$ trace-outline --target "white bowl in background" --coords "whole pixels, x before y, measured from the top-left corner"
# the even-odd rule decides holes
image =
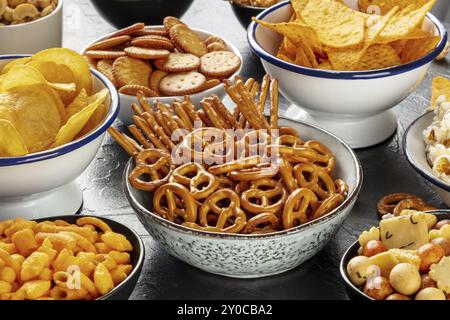
[[[135,96],[119,93],[121,107],[120,112],[118,117],[123,123],[128,125],[133,123],[131,118],[134,114],[131,108],[131,103],[138,103],[138,102]],[[189,95],[194,105],[198,108],[200,107],[200,102],[204,97],[208,97],[214,94],[223,99],[226,93],[222,83],[215,87],[195,94]],[[190,28],[197,33],[202,40],[206,39],[210,36],[216,36],[223,39],[227,45],[228,49],[235,53],[241,59],[241,64],[239,68],[229,79],[232,79],[240,73],[244,62],[242,56],[237,48],[229,41],[218,35],[201,29]],[[177,99],[183,100],[183,96],[170,96],[168,97],[150,97],[148,98],[150,102],[156,99],[160,101],[161,103],[170,104]],[[86,46],[81,52],[84,53],[91,45],[108,37],[110,35],[106,35],[97,39]],[[145,29],[160,29],[165,28],[161,25],[154,26],[146,26]]]
[[[280,119],[280,126],[289,126],[300,132],[302,139],[307,140],[312,139],[320,141],[330,148],[336,158],[336,167],[334,176],[345,180],[349,186],[349,192],[347,197],[341,205],[329,213],[318,219],[288,230],[262,235],[256,235],[216,233],[194,230],[169,221],[151,211],[152,193],[135,189],[130,185],[128,177],[134,166],[132,158],[128,163],[125,169],[123,179],[124,189],[128,199],[139,219],[153,238],[159,242],[167,252],[186,263],[208,272],[225,276],[237,278],[258,278],[282,273],[294,268],[309,259],[322,249],[338,230],[352,210],[362,185],[362,169],[359,161],[353,150],[339,138],[323,130],[311,125],[284,119]]]
[[[63,18],[63,0],[59,0],[56,8],[49,15],[27,23],[12,25],[0,26],[0,55],[13,54],[33,54],[45,49],[62,46]]]
[[[94,91],[98,91],[106,87],[110,93],[106,103],[109,103],[109,109],[106,117],[98,127],[88,134],[72,142],[56,148],[18,157],[0,157],[0,220],[11,218],[19,216],[30,219],[48,216],[75,214],[80,208],[82,204],[82,192],[80,187],[75,181],[93,160],[101,145],[107,129],[115,120],[119,111],[119,98],[113,85],[107,78],[97,71],[92,70]],[[8,56],[0,56],[0,68],[11,60],[26,57],[26,55],[12,55]]]
[[[434,175],[432,168],[428,162],[426,152],[426,144],[423,138],[423,132],[432,122],[435,115],[434,112],[429,112],[416,119],[407,129],[403,138],[403,147],[405,156],[412,167],[424,178],[430,182],[441,199],[450,208],[450,184],[447,183]]]
[[[248,41],[254,53],[259,56],[266,71],[274,78],[278,79],[281,93],[294,105],[287,113],[288,117],[314,124],[330,131],[340,137],[354,148],[368,147],[384,141],[395,132],[397,125],[397,120],[394,112],[390,109],[399,103],[415,90],[424,78],[431,63],[444,48],[447,40],[447,33],[444,26],[429,12],[423,26],[424,29],[442,37],[435,49],[420,59],[407,64],[383,69],[351,72],[312,69],[292,64],[277,58],[276,53],[282,40],[282,36],[267,28],[252,22],[248,29]],[[291,3],[287,1],[270,7],[258,15],[258,19],[270,22],[287,22],[292,13]],[[351,5],[350,0],[345,1]]]

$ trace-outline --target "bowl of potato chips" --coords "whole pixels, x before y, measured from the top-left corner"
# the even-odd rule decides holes
[[[279,79],[280,91],[293,104],[286,113],[289,117],[315,124],[329,130],[342,138],[354,148],[368,147],[383,141],[395,132],[397,125],[396,116],[391,109],[412,93],[424,78],[431,63],[444,49],[447,38],[445,27],[429,12],[436,0],[425,0],[412,4],[401,1],[391,1],[389,6],[376,0],[370,1],[370,5],[365,5],[367,1],[359,0],[359,6],[352,1],[320,0],[293,0],[280,3],[262,12],[248,28],[248,40],[253,52],[260,57],[266,71],[273,77]]]
[[[80,54],[68,49],[56,48],[42,51],[32,56],[15,55],[11,56],[0,56],[0,182],[0,217],[5,218],[13,216],[38,217],[40,212],[48,215],[77,213],[82,203],[82,193],[80,188],[74,181],[88,166],[99,149],[107,129],[115,119],[119,111],[119,102],[117,91],[108,79],[95,70],[90,70],[87,62]]]

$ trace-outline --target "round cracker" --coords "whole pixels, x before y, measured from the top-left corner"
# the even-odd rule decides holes
[[[117,86],[117,84],[113,74],[113,66],[114,60],[110,59],[101,59],[103,60],[99,60],[97,64],[97,70],[104,75],[116,86]]]
[[[87,50],[105,50],[110,49],[123,44],[131,40],[131,37],[127,35],[122,35],[124,36],[120,36],[103,40],[102,40],[91,45]]]
[[[144,36],[136,38],[131,41],[131,45],[134,46],[147,48],[164,49],[171,51],[175,50],[174,49],[174,46],[171,41],[167,38],[159,36],[153,36]]]
[[[158,49],[146,48],[136,47],[132,46],[132,47],[125,48],[125,54],[129,56],[134,58],[143,59],[163,59],[167,58],[170,54],[170,51],[169,51],[165,49]]]
[[[216,42],[220,43],[224,46],[227,47],[227,45],[225,41],[221,38],[217,36],[213,35],[210,35],[204,42],[206,46],[210,45],[212,43]]]
[[[161,80],[159,88],[162,93],[169,96],[181,96],[195,93],[201,91],[204,84],[205,84],[206,80],[205,76],[198,72],[192,71],[190,72],[176,73],[168,75]]]
[[[240,58],[232,52],[228,51],[214,51],[205,55],[200,58],[201,61],[200,70],[204,75],[214,77],[224,77],[228,76],[232,74],[240,68],[241,62]]]
[[[161,95],[159,88],[160,83],[162,79],[168,75],[169,73],[159,70],[155,70],[151,75],[149,81],[150,88],[154,91],[158,93],[158,95]]]
[[[154,62],[157,68],[163,71],[174,73],[179,72],[186,72],[196,70],[200,65],[200,58],[192,54],[184,53],[171,53],[166,60],[158,60]]]
[[[89,50],[84,53],[84,55],[90,58],[99,59],[114,59],[122,57],[126,55],[124,51],[95,50]]]
[[[158,29],[143,29],[132,34],[133,37],[136,37],[149,35],[168,36],[168,32],[166,30]]]
[[[139,91],[143,93],[146,97],[157,97],[158,95],[159,94],[150,88],[144,86],[136,85],[127,85],[122,87],[117,91],[122,94],[136,96]]]
[[[164,18],[163,23],[165,29],[168,34],[170,30],[173,26],[180,24],[186,26],[181,20],[175,17],[171,16],[168,16]]]
[[[151,66],[145,62],[141,60],[129,57],[121,57],[114,61],[113,66],[113,75],[117,82],[118,86],[122,87],[126,85],[140,85],[146,87],[148,86],[148,80],[152,70]]]
[[[182,25],[178,24],[178,25],[173,26],[170,30],[169,34],[171,39],[175,44],[178,47],[183,51],[187,53],[191,53],[199,57],[200,57],[207,53],[207,48],[204,42],[199,38],[197,34],[188,27],[186,25]]]
[[[109,36],[109,38],[119,37],[120,36],[125,35],[129,35],[137,32],[143,29],[144,29],[145,25],[144,23],[136,23],[128,27],[121,29],[114,33]]]

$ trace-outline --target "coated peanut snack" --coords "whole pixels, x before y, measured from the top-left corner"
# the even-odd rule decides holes
[[[89,60],[91,65],[110,79],[116,86],[121,94],[136,95],[139,90],[147,97],[169,96],[181,96],[201,92],[221,84],[222,79],[226,79],[238,70],[242,62],[236,54],[230,51],[225,41],[219,37],[211,36],[202,40],[198,35],[179,19],[169,16],[164,19],[164,26],[160,29],[154,29],[146,28],[144,24],[138,23],[118,31],[109,37],[90,46],[84,54]]]
[[[21,24],[36,20],[49,15],[55,10],[58,4],[58,0],[0,0],[0,26],[5,25],[14,25]]]
[[[78,218],[75,225],[62,220],[39,222],[26,220],[19,218],[0,222],[0,300],[88,300],[95,299],[110,292],[116,286],[126,279],[132,270],[130,253],[134,248],[124,235],[114,232],[103,220],[89,216]]]
[[[350,260],[347,265],[347,274],[352,283],[373,299],[380,300],[450,300],[450,220],[444,220],[438,221],[435,215],[413,210],[404,210],[397,216],[385,216],[381,221],[379,227],[373,227],[359,236],[359,246],[358,255]]]

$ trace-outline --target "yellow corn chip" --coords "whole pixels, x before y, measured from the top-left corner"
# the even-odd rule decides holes
[[[303,48],[302,47],[298,47],[297,50],[295,61],[295,64],[306,67],[311,68],[312,68],[312,65],[309,60]]]
[[[450,79],[448,79],[444,77],[438,76],[433,79],[432,84],[432,93],[431,106],[435,106],[436,102],[437,99],[442,95],[446,96],[446,101],[450,101]]]
[[[402,39],[401,40],[397,40],[389,43],[391,46],[396,52],[399,57],[404,48],[408,40]]]
[[[405,47],[402,51],[400,56],[402,63],[408,63],[416,60],[426,55],[435,48],[441,39],[441,36],[433,36],[423,39],[407,40]]]
[[[333,70],[333,68],[329,60],[324,60],[322,61],[321,61],[319,65],[318,64],[317,69],[324,70]]]
[[[376,13],[383,15],[390,11],[393,7],[398,6],[402,9],[410,5],[414,5],[417,8],[421,7],[426,4],[429,0],[358,0],[359,11],[367,13],[372,13],[375,11],[379,11]]]
[[[27,148],[22,138],[17,130],[11,122],[7,120],[0,119],[0,156],[13,157],[20,156],[28,154]]]
[[[293,59],[282,52],[280,52],[277,54],[277,58],[278,58],[285,61],[289,63],[295,64],[295,61]]]
[[[296,46],[288,37],[284,37],[280,50],[282,49],[283,50],[290,56],[295,56],[297,47]]]
[[[368,48],[358,65],[357,70],[365,70],[380,69],[398,65],[401,64],[400,59],[393,48],[389,45],[385,44],[377,44]]]

